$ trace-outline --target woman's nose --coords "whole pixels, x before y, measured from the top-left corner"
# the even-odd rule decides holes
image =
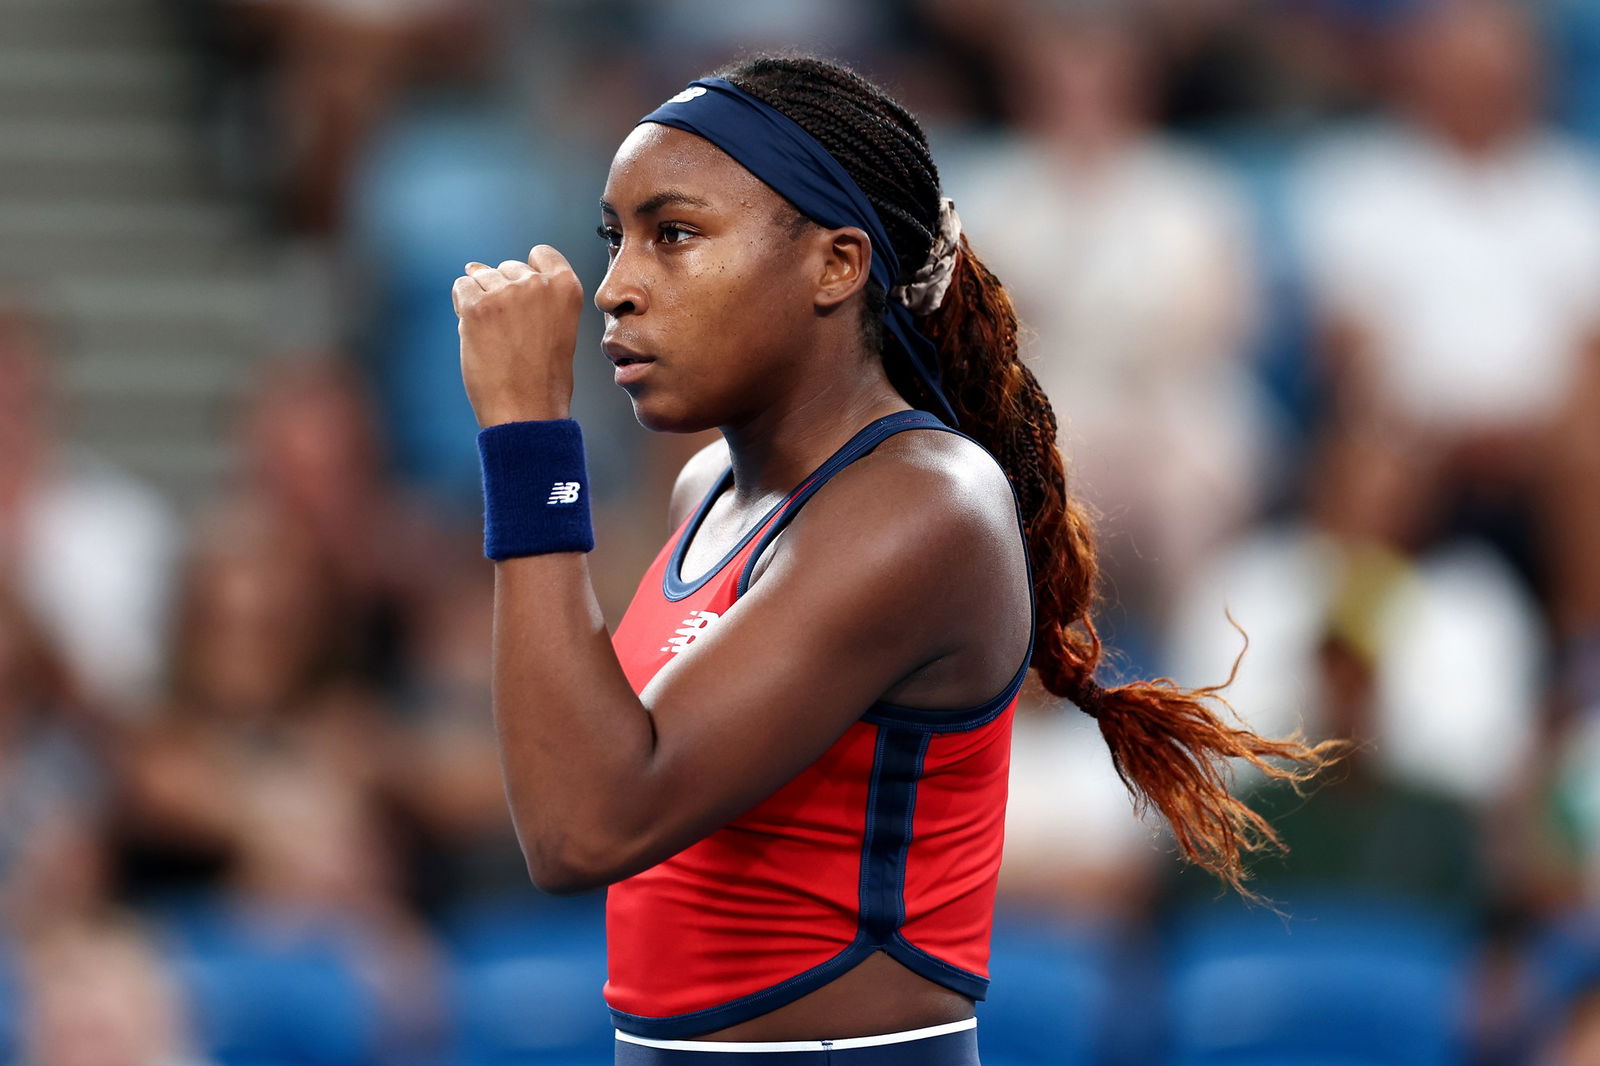
[[[594,303],[599,310],[611,317],[642,313],[648,306],[648,291],[637,259],[625,243],[613,256],[604,277],[595,292]]]

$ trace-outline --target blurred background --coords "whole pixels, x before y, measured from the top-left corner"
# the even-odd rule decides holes
[[[481,555],[474,419],[461,387],[449,286],[465,261],[519,258],[541,241],[565,250],[593,292],[605,259],[591,228],[610,153],[639,116],[691,78],[755,47],[809,48],[845,59],[892,87],[924,120],[973,244],[1011,289],[1029,328],[1028,356],[1061,415],[1076,488],[1099,509],[1112,673],[1217,683],[1251,638],[1231,701],[1260,730],[1358,737],[1360,752],[1308,797],[1238,779],[1292,849],[1257,859],[1254,883],[1277,907],[1238,907],[1131,809],[1090,719],[1033,694],[1019,720],[991,998],[979,1011],[990,1066],[1597,1066],[1600,1057],[1600,4],[1586,0],[1036,0],[0,0],[0,1061],[42,1066],[578,1066],[610,1062],[599,896],[549,900],[530,888],[505,809],[488,701],[492,567]],[[702,443],[639,430],[598,349],[595,312],[578,350],[578,396],[597,499],[596,583],[613,622],[667,531],[665,498],[680,461]]]

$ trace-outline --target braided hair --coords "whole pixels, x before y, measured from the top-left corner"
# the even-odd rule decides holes
[[[1229,758],[1243,758],[1271,777],[1303,783],[1346,749],[1341,740],[1304,745],[1297,736],[1275,741],[1229,724],[1210,706],[1226,684],[1189,690],[1166,678],[1103,689],[1093,678],[1103,649],[1093,621],[1097,568],[1091,517],[1068,491],[1066,466],[1056,444],[1057,420],[1048,399],[1019,353],[1017,317],[1009,296],[962,235],[950,288],[941,305],[918,321],[938,349],[944,394],[959,418],[959,428],[983,444],[998,460],[1017,494],[1033,569],[1037,618],[1032,664],[1047,692],[1066,697],[1095,717],[1119,775],[1141,810],[1153,803],[1170,823],[1182,854],[1244,893],[1245,854],[1282,843],[1269,823],[1229,792]],[[942,187],[925,135],[914,116],[879,87],[840,64],[812,57],[767,55],[745,61],[718,74],[789,117],[819,141],[857,182],[881,218],[901,261],[901,285],[928,257],[938,226]],[[931,400],[921,379],[896,360],[887,360],[887,375],[909,402],[925,408]],[[869,282],[863,326],[869,344],[882,351],[882,320],[888,294]]]

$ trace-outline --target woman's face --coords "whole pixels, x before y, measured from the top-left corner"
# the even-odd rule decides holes
[[[743,421],[765,406],[790,378],[789,372],[808,351],[816,323],[813,297],[824,267],[824,242],[804,241],[798,215],[788,203],[722,151],[698,136],[649,122],[634,129],[615,155],[602,199],[602,232],[610,247],[610,266],[594,300],[606,317],[605,352],[617,366],[616,381],[630,394],[638,420],[649,429],[687,432]]]

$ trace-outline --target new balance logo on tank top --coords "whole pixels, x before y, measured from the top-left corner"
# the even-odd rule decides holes
[[[817,989],[880,949],[924,977],[977,999],[984,998],[995,887],[1001,855],[1012,717],[1028,659],[1006,689],[981,707],[931,711],[875,702],[814,764],[738,819],[662,863],[610,887],[607,901],[608,981],[604,992],[618,1030],[667,1039],[700,1035],[759,1016]],[[728,470],[658,554],[615,633],[613,646],[636,693],[696,642],[746,590],[760,554],[815,492],[839,471],[897,432],[923,428],[954,432],[926,412],[904,410],[870,423],[773,509],[709,572],[690,583],[681,579],[682,555],[712,502],[732,479]]]

